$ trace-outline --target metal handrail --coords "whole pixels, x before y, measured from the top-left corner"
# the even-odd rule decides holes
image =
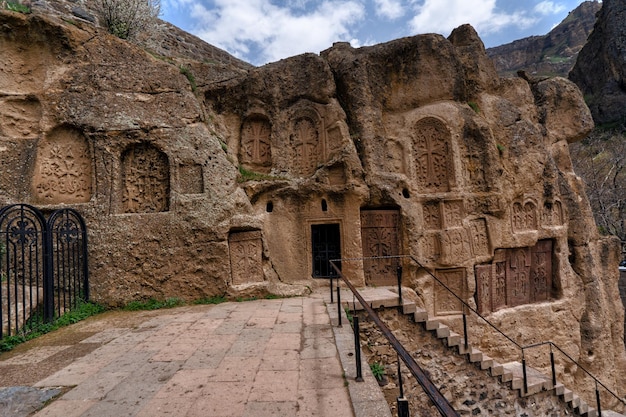
[[[445,397],[443,396],[406,349],[402,345],[387,326],[382,321],[370,305],[369,306],[358,291],[348,280],[334,263],[336,260],[331,260],[330,263],[341,279],[349,288],[388,341],[424,390],[427,395],[434,404],[442,416],[447,417],[459,417],[459,415],[452,407]],[[341,307],[337,308],[340,312]]]
[[[461,298],[451,289],[436,277],[429,269],[425,267],[412,255],[392,255],[386,256],[335,259],[330,261],[331,265],[335,268],[344,282],[349,283],[339,269],[335,267],[333,262],[346,261],[358,261],[376,259],[405,258],[412,260],[420,269],[422,269],[440,285],[444,288],[464,306],[463,310],[464,326],[465,328],[465,310],[468,309],[473,312],[481,319],[497,332],[508,340],[519,349],[521,350],[524,382],[524,391],[528,392],[528,384],[526,370],[525,350],[544,345],[549,345],[555,348],[570,360],[574,364],[582,370],[595,381],[596,385],[600,385],[610,394],[622,404],[626,405],[626,401],[621,398],[568,354],[561,348],[552,341],[546,341],[523,346],[518,343],[502,331]],[[554,367],[554,363],[552,363],[553,381],[553,385],[556,385],[556,375]],[[598,404],[598,409],[600,409],[599,394],[596,387],[596,392]],[[464,334],[466,346],[467,346],[467,331],[465,330]],[[361,302],[362,306],[365,303]]]

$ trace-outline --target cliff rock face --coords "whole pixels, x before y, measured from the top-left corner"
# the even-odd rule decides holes
[[[626,119],[626,28],[624,24],[626,17],[626,0],[609,0],[603,2],[595,27],[587,43],[579,54],[576,64],[570,73],[569,78],[577,84],[587,99],[588,105],[597,123],[609,123]]]
[[[306,54],[257,68],[232,68],[192,61],[186,71],[87,24],[68,24],[56,18],[1,12],[0,17],[0,203],[28,202],[49,211],[69,204],[84,215],[89,231],[89,261],[93,299],[115,305],[135,299],[177,297],[190,300],[220,294],[295,293],[334,273],[327,260],[342,258],[341,270],[355,285],[395,284],[397,263],[403,262],[405,285],[411,285],[430,314],[458,324],[461,310],[457,302],[414,263],[396,258],[370,259],[375,256],[410,254],[521,344],[551,339],[618,391],[626,387],[625,374],[608,371],[626,368],[623,338],[624,311],[617,290],[617,243],[598,236],[581,183],[572,170],[567,143],[583,138],[594,125],[577,86],[562,77],[532,83],[521,78],[500,79],[473,28],[462,25],[447,38],[428,34],[358,49],[340,43],[318,55]],[[478,344],[506,359],[511,354],[485,332]],[[586,389],[580,374],[567,367],[564,383]],[[189,70],[194,74],[196,90],[189,81]]]
[[[574,10],[557,26],[546,35],[525,38],[503,45],[487,49],[487,53],[494,61],[498,73],[504,76],[511,76],[522,70],[534,76],[559,76],[566,77],[576,61],[576,57],[586,42],[589,35],[593,29],[596,19],[596,15],[602,4],[596,1],[587,1],[582,3]]]

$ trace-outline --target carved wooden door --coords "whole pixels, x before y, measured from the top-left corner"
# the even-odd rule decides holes
[[[361,213],[361,227],[363,256],[366,258],[377,257],[383,257],[378,259],[364,259],[364,271],[366,284],[377,286],[397,284],[397,266],[400,264],[398,258],[383,258],[399,254],[399,224],[400,214],[399,210],[363,210]]]

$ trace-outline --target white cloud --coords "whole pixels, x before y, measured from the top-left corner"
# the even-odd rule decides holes
[[[405,12],[404,8],[400,0],[374,0],[376,7],[376,14],[379,16],[390,19],[396,19],[403,16]]]
[[[195,3],[192,8],[192,16],[196,21],[194,33],[209,43],[227,50],[238,57],[248,61],[252,60],[250,55],[253,51],[260,50],[259,58],[253,64],[261,64],[306,52],[318,52],[329,47],[336,41],[349,41],[354,38],[350,26],[364,17],[364,8],[356,1],[324,1],[311,11],[301,10],[296,14],[287,6],[276,6],[269,0],[215,0],[210,9],[199,3]]]
[[[557,14],[568,9],[564,4],[555,3],[551,1],[542,1],[534,6],[534,11],[542,15],[548,15]]]
[[[463,24],[469,23],[480,33],[484,34],[496,32],[514,26],[520,28],[525,28],[530,26],[537,20],[521,12],[516,12],[507,14],[496,11],[496,0],[450,0],[446,1],[436,0],[425,0],[423,4],[416,8],[416,16],[409,22],[414,33],[427,33],[432,32],[447,35],[455,28]]]

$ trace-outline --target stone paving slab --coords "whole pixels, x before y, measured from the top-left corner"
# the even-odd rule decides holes
[[[146,417],[173,416],[182,417],[297,416],[355,416],[343,367],[340,360],[333,331],[323,295],[315,293],[308,297],[300,297],[180,308],[142,315],[132,326],[125,325],[115,326],[113,319],[101,327],[93,321],[82,325],[92,332],[81,341],[95,347],[68,365],[33,384],[39,389],[63,388],[65,393],[34,414],[35,417],[121,417],[125,416]],[[7,358],[8,363],[45,362],[46,357],[59,351],[62,347],[39,347],[31,357],[27,352]],[[4,361],[0,355],[0,368]]]

